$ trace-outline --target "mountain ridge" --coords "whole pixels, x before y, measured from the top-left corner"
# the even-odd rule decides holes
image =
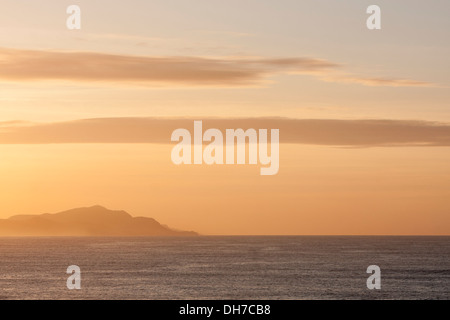
[[[96,206],[76,208],[56,213],[46,213],[38,215],[14,215],[7,219],[0,219],[0,236],[194,236],[199,235],[194,231],[178,231],[161,224],[153,218],[143,217],[133,217],[128,212],[121,210],[111,210],[99,205],[94,205]]]

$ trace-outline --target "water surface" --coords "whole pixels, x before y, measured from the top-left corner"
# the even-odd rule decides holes
[[[290,237],[254,236],[248,237],[142,238],[0,238],[0,299],[7,299],[450,299],[450,237],[326,237],[294,236]],[[69,265],[77,265],[81,268],[82,290],[68,290],[66,286],[67,275],[66,270]],[[382,273],[381,290],[368,290],[366,286],[368,265],[379,265]]]

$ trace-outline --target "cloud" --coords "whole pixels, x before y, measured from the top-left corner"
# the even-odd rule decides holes
[[[0,52],[0,80],[13,81],[61,80],[91,82],[119,82],[123,84],[154,84],[204,86],[229,86],[252,85],[259,83],[270,74],[289,71],[302,72],[320,71],[336,67],[337,65],[323,60],[311,58],[287,58],[273,59],[251,58],[214,58],[192,57],[156,57],[117,55],[100,53],[84,52],[64,52],[9,49],[2,48]]]
[[[281,143],[358,147],[407,146],[450,146],[450,124],[421,121],[381,120],[337,120],[333,119],[325,120],[278,118],[244,118],[230,119],[209,118],[203,119],[203,129],[216,128],[222,130],[234,128],[255,128],[280,129],[280,139]],[[178,128],[185,128],[193,132],[193,119],[179,118],[175,119],[153,118],[99,118],[62,122],[19,126],[15,125],[0,127],[0,144],[39,144],[62,143],[160,143],[165,144],[170,143],[171,132]]]
[[[18,126],[22,126],[27,124],[30,122],[25,121],[14,120],[10,121],[0,121],[0,127],[7,126],[5,127]]]
[[[431,83],[407,79],[378,78],[344,74],[339,71],[339,64],[322,59],[303,57],[271,58],[247,57],[230,57],[220,58],[214,57],[164,56],[141,56],[123,55],[89,52],[69,52],[0,48],[0,81],[15,82],[27,81],[31,82],[40,81],[66,81],[92,83],[117,83],[128,86],[134,85],[161,86],[186,86],[195,87],[210,86],[217,87],[258,86],[266,83],[266,79],[275,74],[301,74],[313,76],[323,81],[343,83],[350,83],[371,86],[390,86],[394,87],[403,86],[415,87],[422,86],[427,87],[436,85]],[[106,35],[114,38],[118,35]]]
[[[419,81],[408,79],[383,78],[379,77],[372,77],[350,76],[341,76],[330,76],[322,77],[322,80],[330,82],[359,84],[367,86],[378,86],[401,87],[436,87],[437,85],[431,82]]]

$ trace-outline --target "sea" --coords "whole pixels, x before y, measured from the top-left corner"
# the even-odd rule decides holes
[[[0,238],[0,299],[122,299],[169,300],[226,299],[265,300],[408,299],[450,299],[450,237],[374,236],[200,236],[193,237],[90,238],[84,237]],[[80,268],[80,289],[69,290],[67,284],[68,277],[67,268],[74,265]],[[380,268],[380,289],[368,289],[367,280],[371,275],[366,268],[374,265]]]

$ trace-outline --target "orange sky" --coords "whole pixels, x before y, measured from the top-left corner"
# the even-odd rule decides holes
[[[6,10],[0,10],[0,175],[0,219],[16,214],[36,214],[98,204],[113,209],[123,209],[135,216],[148,216],[175,228],[192,230],[208,234],[450,234],[450,44],[444,40],[450,37],[449,3],[378,1],[383,13],[383,30],[368,31],[365,24],[365,5],[358,2],[330,2],[325,6],[318,2],[286,0],[283,5],[273,1],[203,1],[196,7],[185,1],[139,1],[129,6],[108,1],[77,1],[82,10],[82,29],[68,31],[65,26],[67,1],[26,2],[3,0]],[[190,126],[194,118],[221,128],[280,128],[280,170],[276,176],[259,176],[259,166],[175,166],[171,160],[170,132],[179,125]]]
[[[274,176],[259,176],[259,166],[174,166],[170,160],[171,145],[136,144],[99,144],[2,146],[0,165],[2,201],[0,205],[4,217],[15,214],[50,212],[57,212],[68,208],[99,203],[110,208],[124,208],[134,215],[152,217],[175,228],[194,230],[204,234],[448,234],[449,226],[450,171],[448,166],[450,155],[447,148],[438,147],[370,148],[344,148],[281,144],[280,172]]]

